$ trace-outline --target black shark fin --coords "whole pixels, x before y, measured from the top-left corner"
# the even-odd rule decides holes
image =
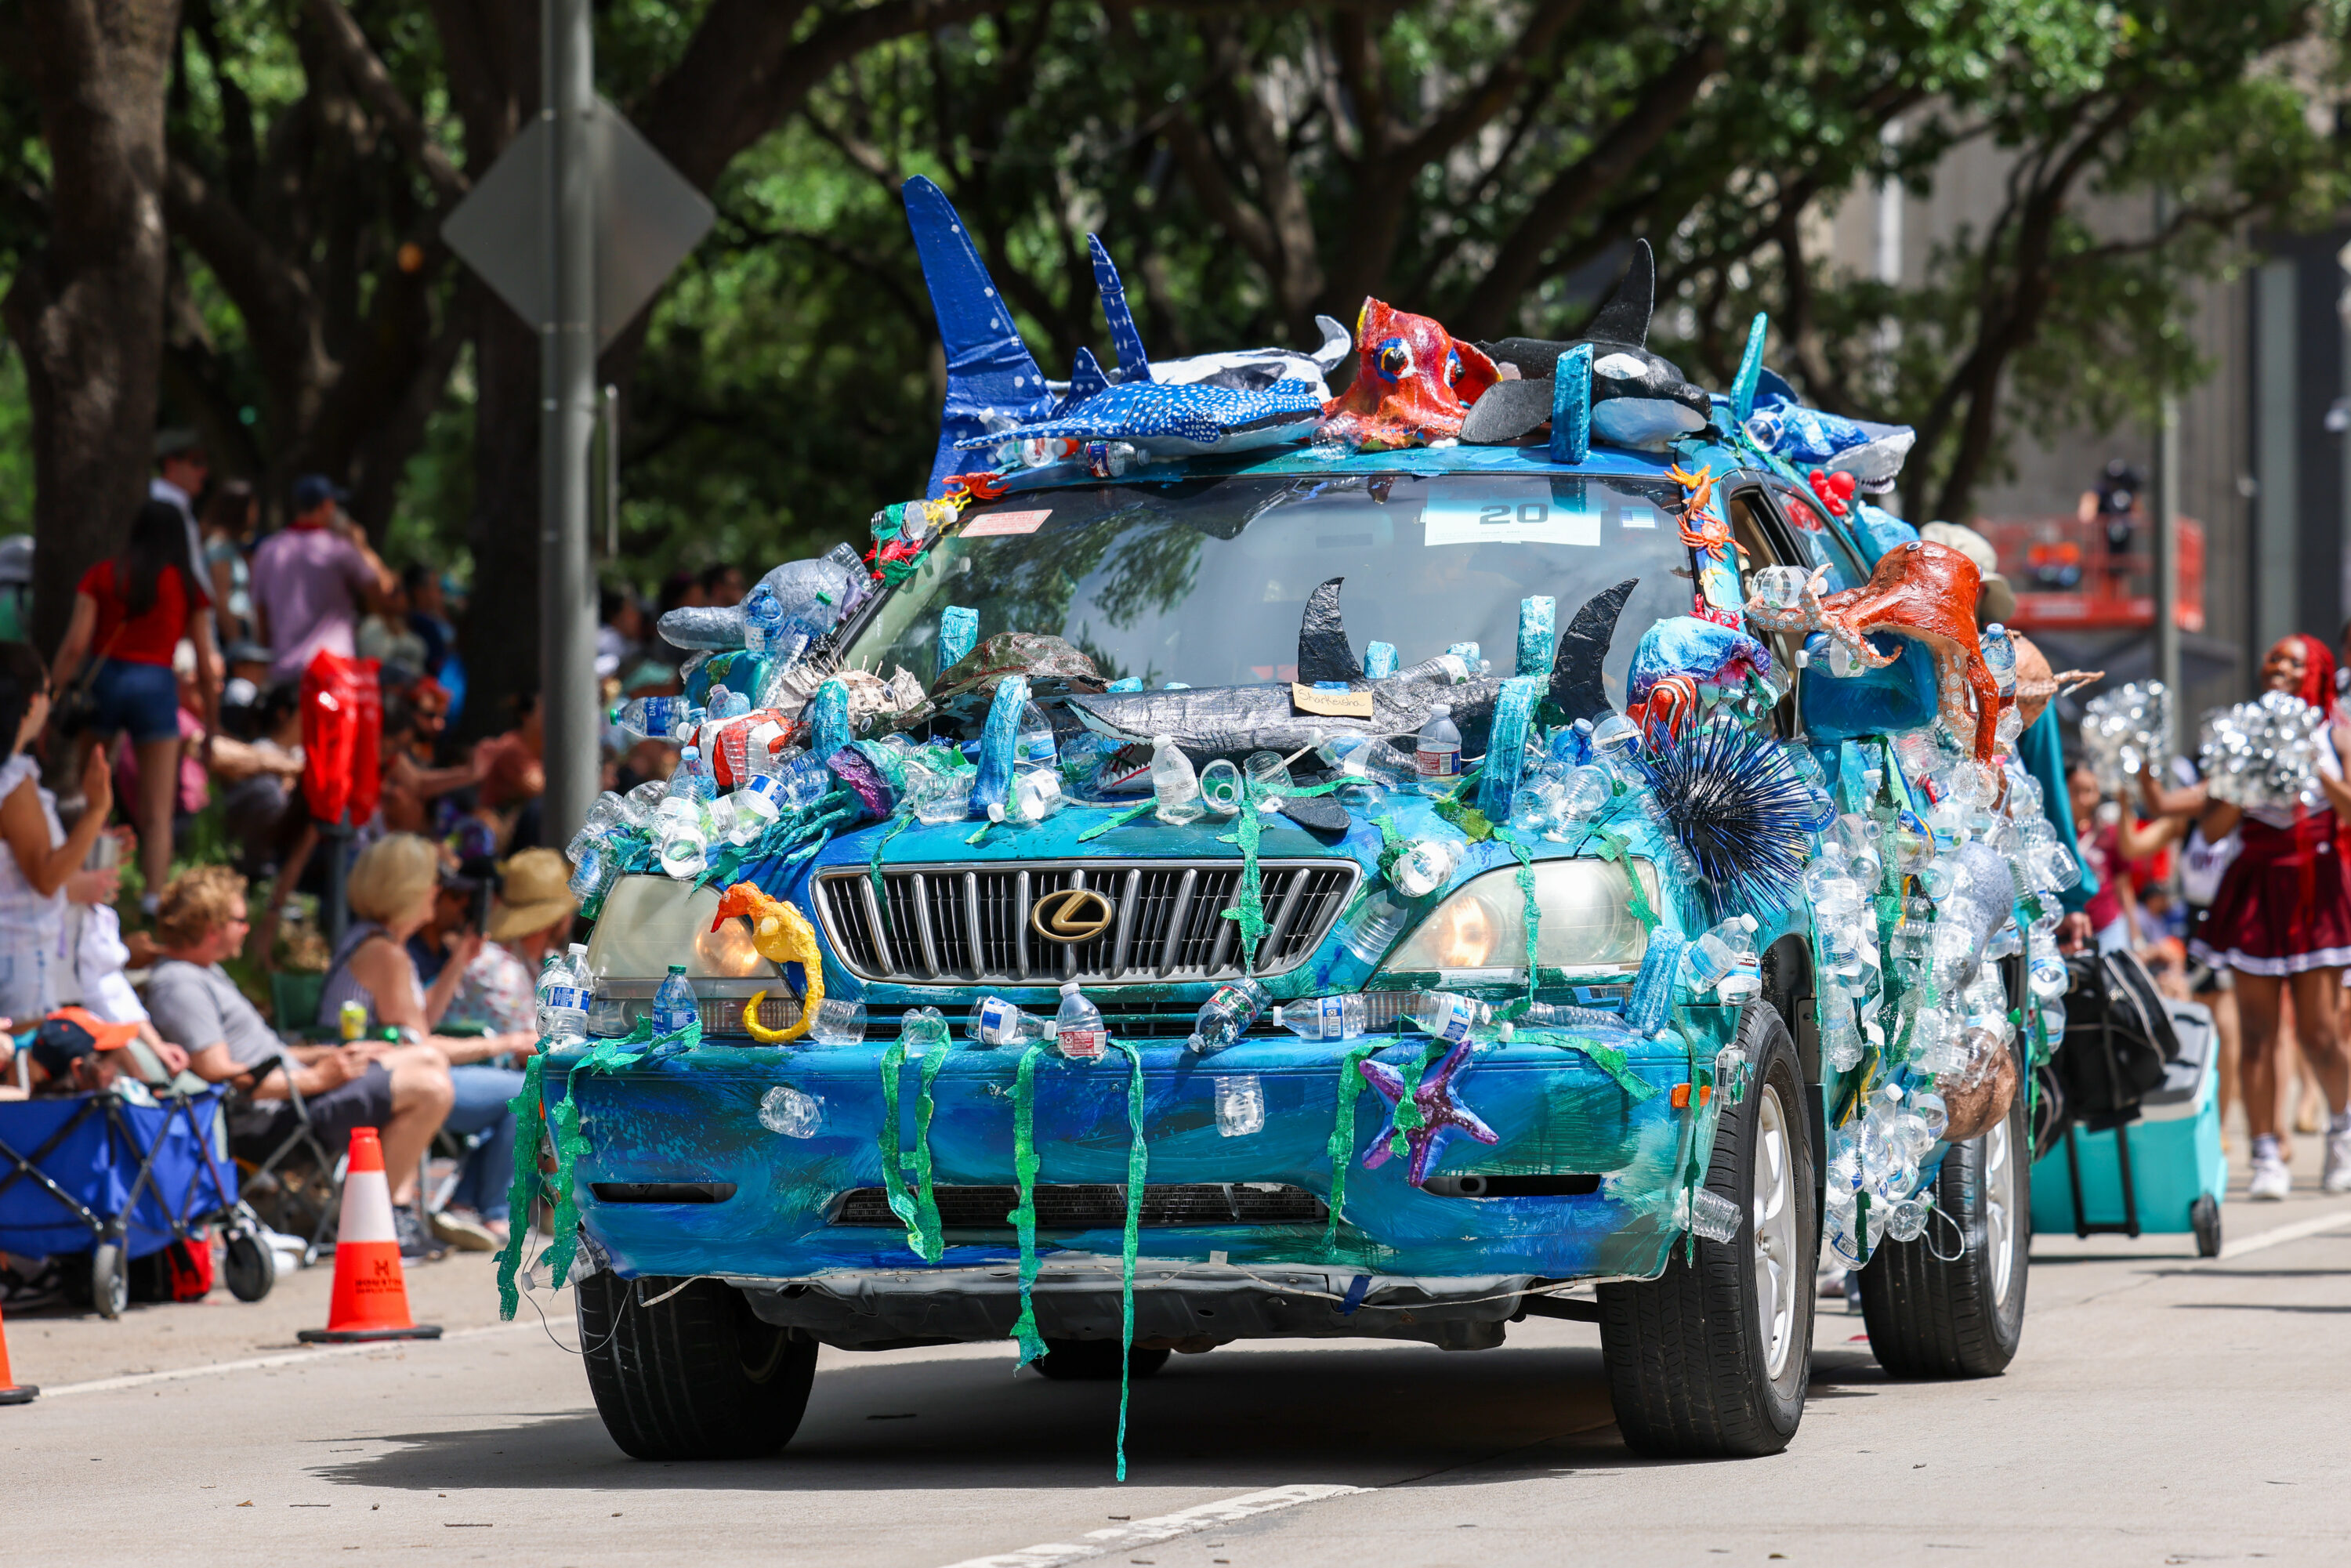
[[[1604,689],[1603,668],[1619,617],[1639,579],[1626,580],[1588,600],[1577,612],[1567,628],[1560,636],[1550,688],[1551,701],[1562,710],[1568,722],[1596,718],[1614,710]]]
[[[1470,444],[1499,444],[1514,441],[1552,419],[1554,387],[1552,378],[1498,382],[1471,404],[1464,422],[1460,440]]]
[[[1363,666],[1352,649],[1343,621],[1340,604],[1341,577],[1326,580],[1312,592],[1302,613],[1299,637],[1296,681],[1304,684],[1352,681],[1362,677]]]
[[[1646,239],[1635,240],[1631,264],[1615,288],[1585,329],[1584,337],[1596,343],[1645,347],[1654,308],[1656,283],[1655,257]]]

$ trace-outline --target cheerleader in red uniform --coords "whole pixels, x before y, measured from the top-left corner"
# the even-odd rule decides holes
[[[2335,726],[2319,737],[2317,772],[2293,808],[2256,807],[2241,811],[2241,851],[2224,875],[2194,948],[2199,960],[2233,969],[2240,1017],[2243,1098],[2253,1145],[2249,1197],[2282,1200],[2291,1188],[2276,1127],[2279,1020],[2283,993],[2290,985],[2301,1051],[2317,1074],[2330,1103],[2323,1185],[2328,1192],[2351,1191],[2351,1062],[2343,1051],[2337,1026],[2344,966],[2351,965],[2351,898],[2336,839],[2341,823],[2351,819],[2351,786],[2346,786]],[[2268,653],[2261,668],[2264,687],[2294,694],[2323,712],[2333,713],[2335,663],[2317,639],[2297,635],[2282,639]],[[2227,831],[2239,809],[2219,803],[2206,828],[2208,836]]]

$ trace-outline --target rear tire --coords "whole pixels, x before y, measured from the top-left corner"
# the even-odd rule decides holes
[[[1048,1353],[1031,1364],[1044,1376],[1058,1381],[1117,1381],[1121,1375],[1120,1342],[1108,1340],[1047,1339]],[[1129,1355],[1128,1375],[1131,1380],[1153,1375],[1166,1364],[1173,1353],[1167,1349],[1134,1348]]]
[[[649,1277],[631,1281],[604,1270],[577,1282],[578,1320],[590,1385],[600,1415],[617,1446],[635,1458],[664,1460],[750,1458],[773,1454],[789,1440],[802,1418],[811,1386],[817,1350],[815,1342],[758,1320],[739,1291],[715,1280],[696,1279],[653,1305],[641,1304],[681,1284],[674,1278]]]
[[[1978,1137],[1948,1149],[1935,1184],[1935,1207],[1943,1218],[1930,1217],[1927,1232],[1914,1242],[1883,1241],[1861,1272],[1861,1299],[1871,1347],[1883,1368],[1896,1379],[1958,1379],[1998,1375],[2008,1366],[2019,1348],[2024,1313],[2030,1241],[2030,1131],[2022,1089],[2002,1121]]]
[[[1760,999],[1747,1005],[1736,1037],[1754,1069],[1742,1103],[1722,1105],[1705,1189],[1730,1201],[1740,1211],[1739,1231],[1729,1241],[1697,1240],[1694,1265],[1678,1239],[1662,1275],[1655,1281],[1599,1286],[1600,1329],[1614,1411],[1628,1446],[1643,1455],[1691,1458],[1754,1457],[1783,1451],[1801,1421],[1812,1353],[1818,1224],[1803,1084],[1793,1043],[1776,1009]]]

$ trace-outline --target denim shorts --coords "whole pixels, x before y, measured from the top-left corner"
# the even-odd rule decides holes
[[[178,686],[171,667],[110,658],[103,661],[92,686],[96,707],[91,729],[103,736],[127,731],[135,745],[180,737]]]

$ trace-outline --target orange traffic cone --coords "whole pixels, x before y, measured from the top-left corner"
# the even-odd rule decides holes
[[[5,1324],[0,1324],[0,1406],[26,1404],[37,1397],[40,1389],[36,1385],[19,1385],[14,1384],[5,1342]]]
[[[328,1328],[298,1331],[297,1338],[305,1343],[340,1343],[410,1338],[440,1338],[439,1325],[417,1325],[412,1321],[379,1132],[371,1126],[352,1130],[335,1253],[335,1270]]]

